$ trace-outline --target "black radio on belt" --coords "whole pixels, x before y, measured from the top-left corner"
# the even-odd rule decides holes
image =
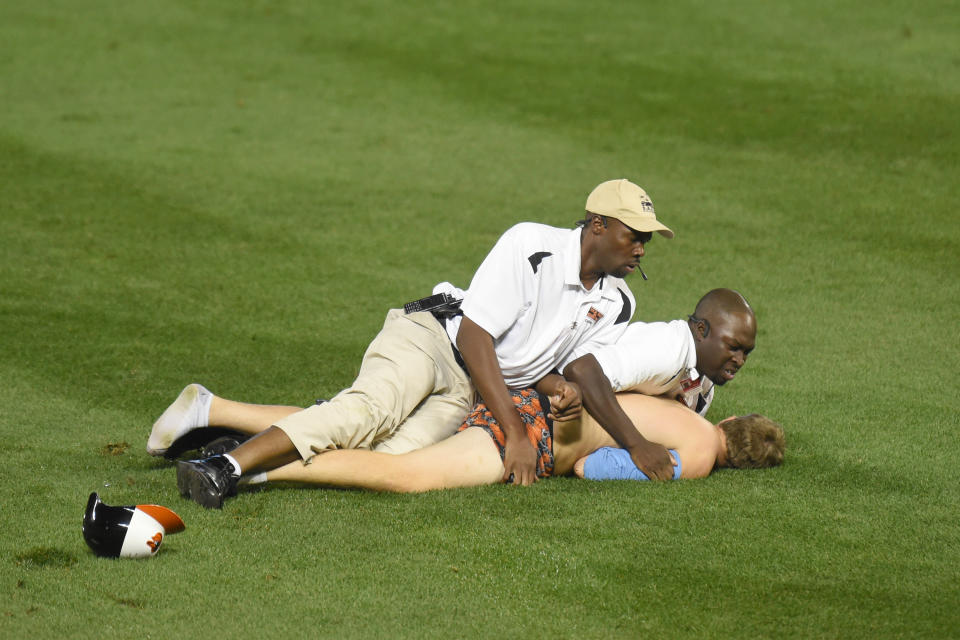
[[[462,300],[454,297],[446,293],[439,293],[404,304],[404,313],[412,313],[422,311],[427,311],[431,313],[439,319],[452,317],[461,314],[460,307]]]

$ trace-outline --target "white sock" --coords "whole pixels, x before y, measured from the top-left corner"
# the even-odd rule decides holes
[[[267,473],[262,471],[263,472],[257,472],[243,477],[240,482],[243,484],[261,484],[267,482]]]
[[[210,426],[209,421],[209,416],[212,403],[213,395],[210,391],[201,385],[197,384],[198,392],[196,416],[197,420],[197,428]]]
[[[155,456],[163,455],[172,444],[176,440],[194,429],[209,426],[209,415],[213,397],[212,393],[201,385],[194,383],[185,387],[177,398],[163,413],[154,424],[147,445],[147,452]]]
[[[234,469],[233,475],[238,477],[242,474],[242,470],[238,462],[230,454],[226,453],[222,455],[230,462]]]

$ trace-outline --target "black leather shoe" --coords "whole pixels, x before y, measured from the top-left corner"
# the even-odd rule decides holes
[[[202,450],[216,439],[229,436],[242,441],[250,437],[242,432],[233,429],[221,427],[200,427],[190,431],[174,441],[163,455],[167,459],[173,461],[179,458],[195,459],[211,457],[202,453]]]
[[[201,451],[201,458],[207,458],[228,453],[250,438],[250,436],[238,434],[236,435],[229,435],[217,438],[205,446]]]
[[[222,455],[199,460],[181,461],[177,463],[177,485],[182,496],[193,500],[205,508],[221,509],[224,501],[227,497],[236,495],[236,488],[239,477],[234,475],[234,466]]]

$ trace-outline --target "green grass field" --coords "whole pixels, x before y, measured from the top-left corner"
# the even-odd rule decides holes
[[[491,3],[240,1],[118,3],[75,0],[0,5],[0,637],[433,637],[947,638],[960,634],[960,534],[958,330],[960,323],[960,2],[935,1],[583,3],[568,0]],[[710,417],[760,410],[784,424],[789,454],[782,468],[663,485],[549,480],[527,489],[499,486],[408,496],[270,487],[208,512],[178,496],[172,467],[144,453],[149,426],[186,383],[200,381],[222,396],[256,402],[306,405],[347,385],[387,309],[425,294],[440,279],[464,285],[499,234],[521,219],[567,227],[581,216],[586,195],[599,181],[626,176],[644,186],[677,239],[653,241],[643,265],[651,280],[631,279],[641,321],[683,317],[708,288],[736,287],[754,304],[760,325],[757,349],[737,380],[719,393]],[[95,489],[110,505],[154,502],[174,508],[188,525],[150,561],[102,561],[87,550],[79,530],[87,495]]]

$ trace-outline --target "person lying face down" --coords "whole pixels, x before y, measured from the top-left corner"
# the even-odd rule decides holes
[[[495,484],[503,481],[503,433],[487,408],[479,403],[454,436],[428,447],[396,456],[367,450],[335,450],[316,455],[310,464],[293,463],[270,471],[253,481],[291,482],[396,492],[419,492],[437,489]],[[727,418],[714,425],[675,399],[620,392],[616,400],[645,438],[669,449],[674,462],[674,478],[703,478],[718,468],[760,468],[780,465],[784,454],[784,436],[781,426],[758,414]],[[626,453],[586,410],[578,419],[550,424],[546,416],[549,412],[547,396],[530,389],[512,392],[514,401],[522,417],[530,441],[538,452],[537,473],[539,477],[566,475],[600,479],[645,479]]]

